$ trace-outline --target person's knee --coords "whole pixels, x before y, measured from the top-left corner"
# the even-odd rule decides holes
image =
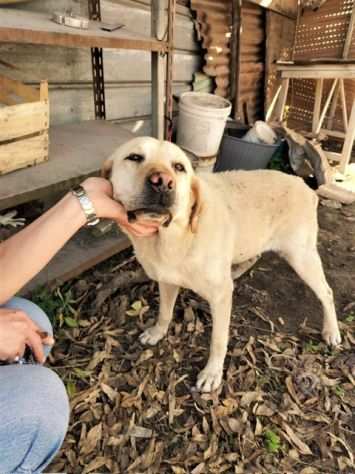
[[[19,426],[15,428],[18,438],[21,442],[21,448],[17,447],[21,452],[12,472],[20,473],[27,472],[39,473],[49,464],[61,446],[68,428],[69,418],[69,401],[64,385],[56,373],[42,366],[34,366],[29,370],[23,370],[28,373],[23,382],[27,386],[22,396],[17,398]]]
[[[4,306],[10,308],[20,310],[27,314],[42,330],[47,332],[52,335],[53,333],[53,329],[51,323],[49,319],[43,310],[37,305],[31,301],[24,298],[18,297],[14,297]]]
[[[58,375],[53,371],[42,366],[35,366],[37,372],[35,376],[36,382],[36,387],[32,387],[31,394],[31,398],[35,396],[35,400],[32,412],[33,419],[37,422],[39,427],[45,431],[48,431],[49,436],[58,437],[64,437],[67,430],[69,419],[69,402],[65,387]]]

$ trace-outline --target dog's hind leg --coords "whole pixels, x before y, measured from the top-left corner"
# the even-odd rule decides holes
[[[327,344],[334,345],[341,343],[341,338],[339,330],[333,296],[333,293],[326,280],[321,261],[317,248],[313,246],[293,246],[292,249],[282,254],[297,273],[314,292],[322,304],[324,314],[322,335]]]
[[[140,341],[145,344],[155,345],[160,340],[166,335],[170,323],[173,315],[173,311],[176,300],[179,290],[179,286],[174,285],[160,282],[159,283],[160,303],[158,320],[155,325],[149,328],[143,332],[140,336]]]

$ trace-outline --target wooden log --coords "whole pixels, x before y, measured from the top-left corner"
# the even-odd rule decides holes
[[[355,193],[347,190],[340,187],[335,184],[324,184],[319,187],[316,192],[320,196],[327,199],[331,199],[342,203],[343,204],[351,204],[355,202]]]

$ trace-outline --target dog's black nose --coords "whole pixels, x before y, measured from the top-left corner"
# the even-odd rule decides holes
[[[169,193],[173,191],[174,191],[175,185],[173,177],[168,173],[166,172],[154,172],[148,177],[148,181],[153,190],[157,192],[164,193]]]

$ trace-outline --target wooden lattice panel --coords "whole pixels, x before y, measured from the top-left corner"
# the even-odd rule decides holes
[[[353,5],[353,0],[327,0],[317,11],[307,10],[301,14],[297,30],[294,55],[295,60],[330,58],[341,58]],[[355,58],[355,45],[350,50],[349,58]]]
[[[288,104],[288,121],[289,125],[296,129],[310,131],[312,126],[315,92],[315,80],[307,79],[295,79],[290,81],[290,87],[287,104]],[[344,80],[347,103],[347,113],[349,118],[352,102],[355,97],[355,81],[351,80]],[[340,105],[340,101],[338,98],[338,103],[332,123],[332,130],[345,131],[344,126],[342,113]],[[323,106],[332,84],[332,80],[324,80],[323,93],[321,106]],[[325,126],[329,117],[330,108],[325,117],[325,122]]]

